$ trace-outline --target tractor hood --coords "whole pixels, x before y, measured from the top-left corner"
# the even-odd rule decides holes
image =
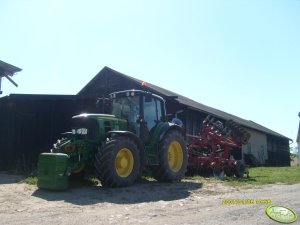
[[[127,130],[127,121],[122,119],[117,118],[116,116],[108,114],[81,114],[72,117],[72,126],[71,124],[72,134],[76,136],[74,137],[77,139],[85,139],[94,141],[97,140],[104,140],[105,136],[105,135],[108,131],[115,130]]]
[[[86,113],[78,115],[72,117],[72,119],[81,118],[91,118],[95,119],[104,118],[117,118],[113,115],[109,114],[91,114]]]

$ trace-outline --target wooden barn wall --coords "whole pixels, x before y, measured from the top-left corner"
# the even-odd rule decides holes
[[[187,110],[186,114],[186,133],[192,135],[198,135],[202,128],[202,123],[205,118],[206,118],[207,114],[206,114],[199,112],[191,110]]]
[[[89,98],[94,97],[99,97],[106,96],[111,93],[113,92],[131,89],[140,89],[141,87],[135,83],[129,80],[119,76],[115,76],[111,75],[108,71],[102,75],[98,77],[97,78],[86,90],[81,93],[81,96],[84,96]]]
[[[61,133],[70,130],[70,122],[73,115],[90,110],[88,101],[65,100],[60,98],[51,100],[43,99],[44,100],[28,99],[11,99],[7,98],[4,100],[0,99],[0,170],[16,169],[21,170],[25,169],[33,170],[36,166],[38,156],[40,152],[49,152],[54,142],[59,138]]]
[[[268,159],[267,144],[267,135],[264,133],[250,129],[246,128],[247,132],[250,133],[251,137],[249,141],[246,145],[243,145],[243,153],[249,156],[250,155],[252,155],[252,157],[255,157],[255,162],[257,162],[259,166],[260,165],[265,165]]]
[[[1,154],[0,161],[0,170],[4,170],[10,163],[14,157],[14,152],[11,151],[14,149],[15,140],[14,142],[15,132],[15,121],[13,111],[13,106],[12,104],[8,104],[6,105],[2,102],[0,102],[0,156]]]

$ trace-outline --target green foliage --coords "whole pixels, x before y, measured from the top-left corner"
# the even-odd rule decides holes
[[[264,184],[271,184],[278,183],[291,184],[300,183],[300,167],[258,167],[254,168],[250,168],[250,178],[254,179],[253,183]]]
[[[19,181],[19,183],[25,183],[31,185],[37,185],[37,182],[38,180],[36,176],[29,176]]]
[[[298,158],[298,155],[293,153],[290,153],[290,159],[292,160],[296,158],[297,156]]]
[[[97,178],[93,176],[89,176],[86,180],[88,184],[94,186],[92,185],[97,185],[101,183],[101,181]]]
[[[291,184],[300,183],[300,166],[296,167],[257,167],[249,169],[249,177],[240,178],[232,177],[226,177],[222,180],[211,177],[208,178],[197,175],[190,177],[186,177],[186,179],[194,180],[198,180],[202,182],[215,183],[220,183],[227,184],[233,186],[247,186],[260,185],[281,183],[284,184]],[[82,181],[78,181],[80,184],[80,186],[84,186],[97,185],[101,182],[95,177],[91,176]],[[37,185],[37,177],[31,175],[18,182],[21,183],[25,183],[31,185]],[[141,182],[153,181],[154,179],[149,176],[143,176],[139,178]]]
[[[74,178],[69,180],[71,186],[76,186],[74,187],[81,186],[93,186],[97,185],[101,183],[96,177],[90,176],[84,179],[74,179]],[[18,183],[25,183],[31,185],[35,185],[36,187],[38,179],[37,176],[30,175],[18,181]]]

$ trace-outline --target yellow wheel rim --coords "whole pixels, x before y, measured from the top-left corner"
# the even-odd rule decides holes
[[[117,174],[121,177],[128,177],[131,173],[133,169],[134,161],[133,155],[131,151],[129,149],[125,148],[122,148],[117,154],[115,161],[115,167]]]
[[[75,146],[73,144],[69,143],[64,146],[64,151],[67,153],[73,153],[75,150]]]
[[[170,168],[173,172],[177,172],[182,168],[183,160],[183,151],[181,146],[179,142],[177,141],[172,141],[169,146],[168,151],[168,163]]]

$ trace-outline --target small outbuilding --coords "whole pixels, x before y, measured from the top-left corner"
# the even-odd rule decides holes
[[[7,63],[0,60],[0,96],[3,93],[1,89],[2,79],[4,77],[8,79],[13,85],[18,86],[12,79],[11,77],[16,73],[21,71],[23,69],[21,69],[17,67]]]

